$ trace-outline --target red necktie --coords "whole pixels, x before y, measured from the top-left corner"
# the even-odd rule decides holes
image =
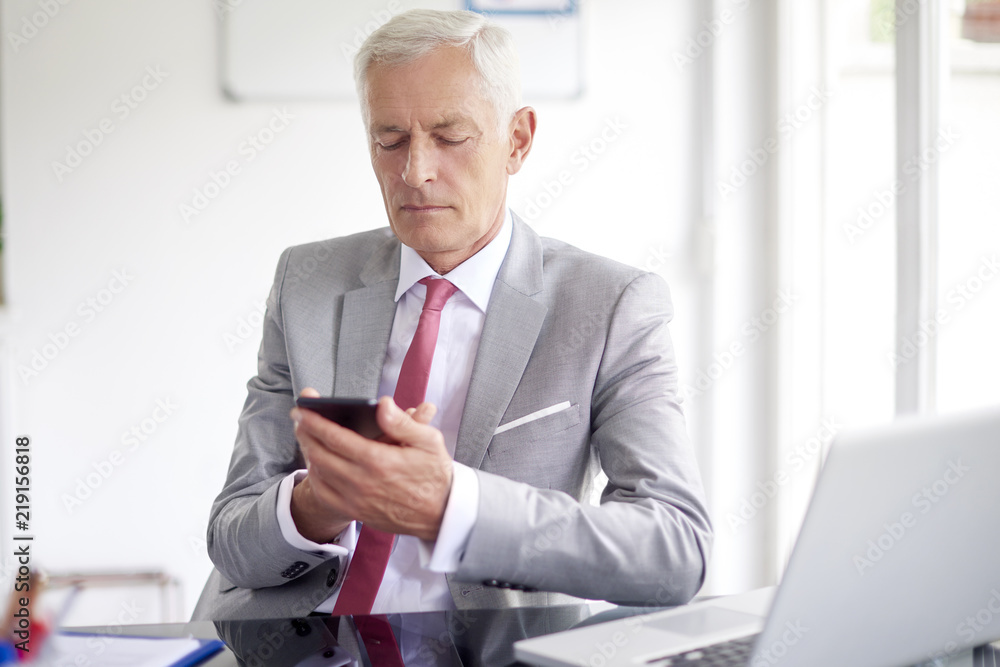
[[[443,279],[424,278],[418,282],[427,286],[426,297],[415,334],[402,364],[394,396],[395,403],[403,410],[420,405],[424,400],[430,375],[431,364],[438,335],[441,313],[446,301],[458,290],[453,284]]]
[[[415,334],[402,364],[394,396],[397,405],[404,410],[423,403],[430,374],[430,369],[439,330],[441,311],[448,300],[458,289],[447,280],[427,277],[418,282],[427,286],[426,297]],[[395,535],[367,526],[362,526],[356,549],[349,565],[347,574],[333,611],[333,615],[369,614],[379,589],[392,548]]]

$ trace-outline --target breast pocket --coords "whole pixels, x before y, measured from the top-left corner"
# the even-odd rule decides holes
[[[491,457],[502,455],[512,449],[519,449],[526,445],[554,438],[580,424],[581,422],[579,404],[555,405],[506,422],[499,426],[492,439],[488,452]]]

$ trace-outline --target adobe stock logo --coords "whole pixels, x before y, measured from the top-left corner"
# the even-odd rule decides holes
[[[559,198],[577,182],[578,177],[584,174],[622,135],[629,126],[619,115],[612,118],[607,118],[603,127],[588,140],[579,144],[570,157],[570,164],[576,168],[575,173],[570,169],[562,169],[550,179],[542,180],[543,191],[529,197],[523,209],[523,217],[530,223],[535,223],[546,209],[553,205]]]
[[[355,26],[353,43],[340,42],[340,51],[346,62],[352,64],[355,56],[366,39],[376,30],[395,16],[401,13],[403,9],[398,0],[389,0],[384,9],[374,10],[369,12],[372,18],[362,26]]]
[[[842,426],[833,416],[823,419],[820,427],[815,434],[804,442],[797,444],[793,451],[787,454],[784,467],[777,469],[769,479],[756,481],[756,490],[741,500],[736,511],[727,513],[727,522],[734,533],[754,519],[758,514],[779,492],[787,484],[812,460],[818,457],[824,446],[832,440]]]
[[[190,200],[181,202],[178,206],[179,215],[185,224],[193,224],[193,219],[198,216],[231,185],[244,168],[266,150],[281,133],[285,131],[296,117],[284,108],[273,108],[271,117],[256,132],[247,135],[237,148],[237,154],[241,159],[234,157],[226,162],[224,166],[217,170],[210,170],[208,179],[200,186],[193,189]]]
[[[62,494],[61,499],[67,512],[71,514],[85,503],[98,489],[104,485],[127,460],[127,455],[137,450],[141,443],[147,442],[160,427],[172,416],[179,406],[168,397],[155,399],[155,406],[148,416],[133,425],[129,430],[122,433],[121,440],[124,450],[116,448],[110,451],[107,456],[91,463],[92,470],[76,478],[72,493],[66,492]]]
[[[726,201],[755,176],[780,149],[791,140],[792,136],[808,124],[834,95],[834,91],[813,86],[809,90],[809,96],[799,105],[782,116],[775,128],[776,132],[767,138],[759,145],[746,151],[745,156],[737,165],[732,167],[728,178],[722,178],[717,181],[717,188],[722,200]]]
[[[759,647],[755,650],[751,660],[751,667],[770,667],[777,664],[787,655],[790,648],[796,645],[809,630],[799,619],[794,622],[786,621],[783,634],[769,646]]]
[[[682,71],[696,60],[707,50],[712,48],[715,42],[725,31],[727,26],[735,22],[737,15],[733,10],[727,8],[722,10],[717,16],[703,21],[701,30],[696,34],[688,39],[682,50],[674,52],[673,59],[678,71]],[[734,0],[733,4],[736,10],[742,12],[749,6],[750,0]]]
[[[708,367],[697,371],[693,383],[685,383],[681,385],[678,392],[683,400],[691,400],[700,396],[711,389],[717,380],[723,377],[750,348],[750,344],[756,341],[769,331],[778,321],[780,316],[791,310],[800,297],[780,289],[770,307],[764,309],[758,316],[750,318],[739,329],[742,337],[731,342],[728,347],[716,353]]]
[[[991,588],[989,597],[980,609],[972,613],[967,614],[955,628],[955,633],[959,642],[954,639],[947,641],[940,651],[936,651],[926,654],[935,667],[949,664],[946,660],[968,649],[976,639],[976,635],[991,627],[1000,616],[1000,592],[995,588]]]
[[[996,276],[1000,275],[1000,263],[995,252],[989,257],[983,256],[977,268],[947,292],[945,299],[948,304],[953,304],[953,308],[944,307],[937,309],[933,315],[918,322],[918,330],[900,340],[896,349],[887,353],[889,363],[894,369],[917,358],[918,351],[930,344],[931,340],[937,337],[943,327],[950,323],[952,314],[960,312],[973,301],[980,292],[985,289]]]
[[[98,121],[95,127],[84,128],[81,132],[82,138],[74,144],[66,144],[63,161],[53,160],[51,165],[58,183],[62,183],[66,177],[79,167],[104,141],[106,137],[115,131],[119,124],[123,122],[169,77],[169,73],[165,72],[158,66],[147,66],[139,82],[113,100],[110,105],[110,110],[115,119],[105,117]]]
[[[114,270],[106,286],[87,298],[79,302],[76,312],[82,320],[70,319],[62,328],[48,334],[48,341],[32,350],[27,364],[23,363],[19,364],[16,369],[20,378],[25,386],[47,368],[69,346],[71,342],[85,330],[86,325],[92,322],[111,305],[120,293],[124,291],[135,278],[125,266],[119,270]]]
[[[38,34],[40,30],[44,29],[49,23],[61,10],[64,5],[68,4],[70,0],[38,0],[37,4],[40,10],[33,13],[29,16],[23,16],[18,31],[8,31],[7,38],[15,54]]]
[[[858,573],[862,576],[898,544],[919,521],[919,516],[928,514],[971,469],[962,463],[961,458],[948,462],[948,467],[940,478],[924,487],[910,498],[912,506],[919,511],[919,515],[906,511],[901,513],[897,521],[883,524],[884,531],[874,539],[868,541],[867,550],[862,554],[857,554],[852,558]]]
[[[244,316],[240,317],[234,331],[228,331],[223,334],[223,340],[228,350],[232,352],[244,342],[249,339],[255,336],[259,336],[261,327],[266,313],[266,302],[262,300],[258,300],[255,304],[253,310]]]
[[[858,207],[855,221],[844,223],[842,228],[850,244],[853,245],[890,212],[898,199],[907,189],[910,184],[917,182],[923,173],[944,156],[957,142],[962,137],[955,127],[950,126],[939,130],[938,134],[930,144],[907,159],[901,167],[905,179],[896,179],[885,188],[875,190],[867,203]]]

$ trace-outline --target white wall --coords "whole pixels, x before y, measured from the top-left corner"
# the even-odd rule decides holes
[[[2,137],[7,351],[14,375],[4,384],[5,434],[29,434],[34,442],[32,513],[36,564],[56,571],[163,568],[183,581],[188,614],[210,569],[203,542],[208,510],[224,479],[247,380],[254,372],[260,326],[240,330],[267,294],[278,255],[288,245],[383,225],[384,214],[354,104],[310,102],[280,105],[294,118],[252,162],[238,151],[248,135],[259,133],[275,115],[271,103],[234,104],[220,94],[216,67],[218,18],[205,0],[108,0],[69,3],[17,50],[7,36],[40,8],[39,0],[3,0],[2,10]],[[693,153],[693,68],[679,73],[670,57],[692,33],[687,22],[694,2],[625,1],[583,3],[586,91],[579,101],[535,104],[541,116],[536,146],[523,172],[512,181],[511,204],[523,212],[564,169],[572,172],[573,182],[534,222],[540,232],[627,262],[660,270],[672,283],[678,314],[674,334],[683,365],[694,334],[688,244],[694,198],[688,175]],[[231,159],[242,169],[202,213],[185,222],[178,210]],[[61,181],[52,166],[107,117],[114,129]],[[117,450],[121,462],[89,497],[69,510],[64,500]],[[69,327],[76,332],[37,375],[23,380],[16,371]],[[624,129],[584,171],[574,155],[580,145],[598,137],[610,121]],[[141,84],[150,68],[166,75],[124,119],[115,100]],[[123,442],[123,434],[144,424],[156,427],[133,451]],[[117,272],[128,272],[128,284],[117,293],[106,292]],[[151,422],[160,401],[176,405],[161,423]],[[79,304],[111,296],[98,314]],[[246,338],[229,349],[225,335]]]

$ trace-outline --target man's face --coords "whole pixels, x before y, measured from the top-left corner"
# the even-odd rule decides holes
[[[495,111],[480,93],[480,80],[465,50],[457,47],[441,47],[413,63],[396,67],[373,66],[368,72],[369,138],[373,169],[379,182],[391,228],[401,242],[417,251],[438,273],[446,273],[486,245],[502,227],[508,174],[520,168],[511,157],[513,143],[508,133],[498,137]]]

